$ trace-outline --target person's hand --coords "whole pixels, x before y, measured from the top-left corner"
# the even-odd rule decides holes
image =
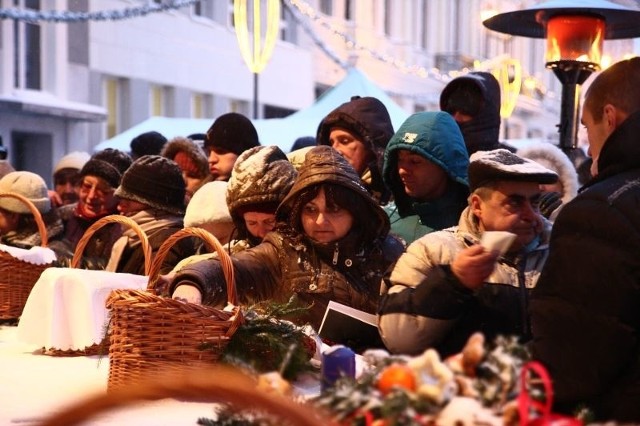
[[[202,296],[200,290],[196,287],[191,285],[185,284],[177,286],[172,295],[172,298],[176,300],[197,304],[201,304],[202,300]]]
[[[163,296],[168,296],[169,288],[172,281],[176,273],[172,271],[168,274],[164,275],[159,275],[155,283],[154,288],[155,294]]]
[[[56,191],[52,190],[48,190],[48,196],[50,200],[53,207],[57,208],[63,205],[63,203],[62,199],[58,193]]]
[[[466,287],[472,290],[477,290],[492,273],[499,255],[498,251],[487,251],[482,245],[477,244],[462,250],[455,258],[451,265],[451,270],[458,280]]]

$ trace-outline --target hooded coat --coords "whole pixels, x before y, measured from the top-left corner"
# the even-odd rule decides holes
[[[478,113],[469,121],[465,123],[457,123],[462,133],[469,156],[477,151],[485,151],[504,148],[514,151],[514,149],[499,142],[499,136],[501,120],[500,112],[501,104],[501,93],[499,83],[493,75],[487,72],[474,71],[454,79],[445,86],[440,97],[440,109],[445,112],[450,98],[461,86],[472,85],[479,89],[482,100]]]
[[[311,307],[295,321],[303,325],[306,321],[318,330],[329,301],[332,300],[374,314],[377,309],[381,279],[385,271],[400,255],[403,249],[401,242],[388,235],[389,223],[387,216],[361,184],[354,170],[340,154],[331,147],[319,146],[311,149],[291,190],[278,209],[277,215],[280,222],[275,231],[268,234],[261,244],[231,256],[235,273],[237,292],[241,303],[246,303],[250,300],[267,300],[286,301],[295,294],[303,304]],[[356,220],[347,236],[333,243],[321,244],[306,236],[300,223],[301,205],[299,198],[302,193],[318,184],[326,184],[340,186],[353,192],[353,203],[359,203],[370,212],[367,216],[370,233],[362,232],[360,221]],[[226,286],[219,261],[214,258],[186,266],[179,271],[170,284],[170,294],[180,284],[186,283],[197,287],[203,295],[203,303],[214,304],[223,302],[226,298]]]
[[[466,206],[469,188],[467,173],[469,158],[459,129],[451,116],[443,112],[420,112],[409,117],[392,137],[386,149],[384,157],[383,176],[385,182],[393,194],[394,202],[384,207],[390,217],[392,233],[402,238],[409,244],[418,238],[430,232],[447,228],[457,224],[460,215]],[[399,150],[405,150],[423,157],[442,168],[449,177],[449,187],[441,198],[420,202],[406,194],[398,169],[398,154]]]
[[[596,419],[630,424],[640,422],[640,266],[640,143],[640,111],[630,115],[606,140],[598,160],[599,173],[583,187],[578,195],[563,207],[555,221],[551,237],[549,257],[532,297],[531,310],[533,335],[532,356],[546,366],[554,382],[554,399],[559,409],[572,412],[575,407],[585,404],[595,412]]]
[[[385,149],[394,131],[390,116],[386,107],[381,101],[373,97],[365,97],[353,96],[350,101],[341,105],[328,114],[322,121],[319,126],[316,139],[318,145],[331,145],[329,138],[332,128],[340,127],[355,133],[373,154],[373,160],[369,164],[367,169],[360,178],[367,189],[382,206],[390,200],[390,193],[383,181],[381,173]]]

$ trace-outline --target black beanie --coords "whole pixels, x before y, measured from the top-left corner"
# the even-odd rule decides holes
[[[163,147],[167,141],[167,138],[157,131],[149,131],[141,134],[133,138],[130,144],[132,155],[136,159],[144,155],[159,155]]]
[[[137,201],[156,209],[179,215],[184,215],[185,184],[180,167],[173,160],[157,155],[149,155],[138,158],[123,175],[121,183],[114,194],[121,198]]]
[[[205,148],[210,149],[218,147],[239,155],[246,150],[256,146],[260,146],[258,135],[256,130],[250,119],[241,114],[232,112],[220,116],[216,119],[207,132],[204,144]]]
[[[116,149],[111,148],[107,148],[93,155],[84,165],[80,172],[81,178],[88,176],[95,176],[104,179],[112,188],[117,188],[125,171],[129,168],[133,161],[129,155]]]

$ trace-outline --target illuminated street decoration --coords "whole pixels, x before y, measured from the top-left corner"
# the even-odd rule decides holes
[[[252,34],[253,42],[250,41],[248,0],[234,0],[234,23],[236,34],[242,57],[251,72],[257,74],[264,70],[270,59],[278,36],[280,21],[280,0],[266,0],[266,29],[263,43],[262,38],[262,25],[261,0],[253,0],[252,5]]]

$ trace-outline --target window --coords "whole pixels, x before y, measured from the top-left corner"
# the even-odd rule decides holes
[[[384,31],[387,36],[393,35],[392,34],[392,24],[391,1],[389,0],[384,0]]]
[[[347,22],[353,20],[353,6],[351,0],[345,0],[344,18]]]
[[[106,79],[104,83],[104,92],[105,107],[107,111],[106,130],[106,137],[109,138],[114,137],[118,132],[119,96],[119,83],[117,79]]]
[[[150,93],[150,116],[163,116],[165,112],[165,100],[164,91],[163,87],[159,86],[152,86]]]
[[[13,22],[14,28],[14,87],[22,89],[42,90],[42,72],[41,29],[40,24],[36,23],[28,23],[17,20]],[[14,0],[14,6],[21,9],[40,10],[40,0]]]
[[[319,9],[321,13],[331,16],[333,13],[333,6],[332,4],[333,0],[320,0],[319,5]]]
[[[205,102],[204,95],[200,94],[193,94],[192,98],[191,117],[194,118],[205,118]]]

